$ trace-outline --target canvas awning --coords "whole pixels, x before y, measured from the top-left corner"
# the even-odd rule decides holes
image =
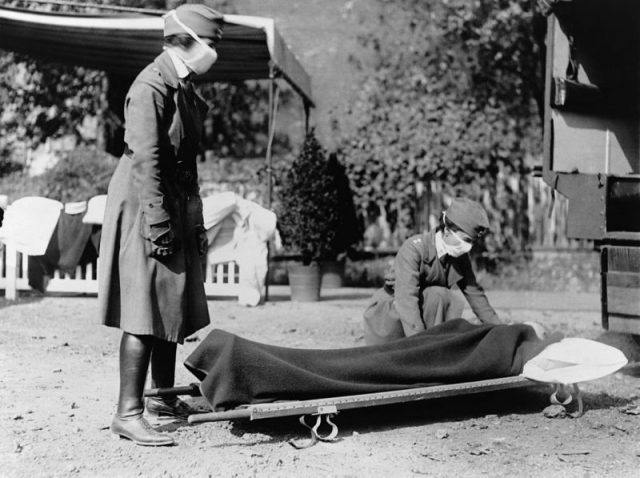
[[[126,14],[98,14],[94,15],[46,12],[0,7],[0,48],[25,54],[46,61],[77,65],[133,77],[160,53],[162,48],[163,19],[160,15]],[[215,66],[204,78],[215,81],[270,79],[273,71],[280,75],[300,94],[307,105],[313,106],[310,78],[275,27],[274,19],[237,15],[225,15],[224,38],[217,47],[219,59]]]

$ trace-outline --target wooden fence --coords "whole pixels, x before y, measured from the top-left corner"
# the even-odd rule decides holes
[[[554,194],[551,188],[539,177],[532,176],[531,172],[517,173],[500,164],[493,189],[473,196],[483,196],[482,201],[489,212],[501,211],[502,218],[493,218],[507,234],[516,238],[520,246],[513,249],[538,250],[564,249],[579,250],[593,249],[592,241],[569,239],[567,235],[568,201],[561,194]],[[369,251],[384,250],[397,250],[408,233],[434,228],[442,211],[446,206],[453,194],[451,185],[438,181],[416,182],[416,200],[414,218],[414,231],[404,231],[394,230],[391,219],[386,217],[393,212],[380,205],[380,216],[372,219],[365,226],[367,230],[364,240],[364,248]],[[220,159],[208,163],[200,175],[202,192],[209,193],[231,190],[244,197],[264,204],[266,191],[258,173],[262,163],[257,160],[230,160]],[[539,162],[539,158],[529,158],[528,164]],[[494,232],[494,238],[500,237]]]
[[[485,191],[482,195],[481,201],[487,210],[493,224],[499,223],[501,231],[495,232],[492,236],[502,235],[515,238],[519,246],[516,250],[564,249],[585,250],[593,248],[593,241],[571,239],[567,237],[568,200],[560,194],[554,194],[551,188],[540,178],[499,175],[495,191]],[[438,224],[440,216],[453,196],[450,186],[434,181],[427,183],[418,183],[416,187],[417,198],[414,221],[416,231],[434,229]],[[381,215],[367,225],[364,242],[366,250],[387,249],[398,249],[407,234],[392,229],[387,219],[385,209],[381,207]],[[496,217],[496,211],[500,212],[500,217]]]
[[[18,297],[20,291],[26,291],[31,289],[28,276],[28,266],[29,256],[19,253],[10,245],[0,246],[0,289],[4,289],[6,298],[12,300]],[[69,274],[56,270],[46,283],[46,293],[81,294],[95,295],[98,291],[97,269],[100,263],[90,263],[83,266],[78,266],[73,273]],[[206,264],[205,285],[205,292],[208,297],[238,297],[240,287],[240,271],[236,262],[227,262],[216,264]]]

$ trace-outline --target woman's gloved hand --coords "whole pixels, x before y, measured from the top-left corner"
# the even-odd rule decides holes
[[[207,253],[209,245],[208,242],[208,238],[206,234],[206,230],[202,224],[198,224],[200,225],[196,225],[196,243],[198,247],[199,256],[203,256]]]
[[[150,227],[151,250],[150,257],[155,258],[161,258],[170,256],[174,252],[175,246],[175,237],[169,222],[165,222]]]

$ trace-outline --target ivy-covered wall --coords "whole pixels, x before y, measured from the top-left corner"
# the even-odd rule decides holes
[[[486,247],[490,250],[520,250],[529,246],[528,189],[532,167],[541,161],[542,132],[541,121],[545,20],[533,1],[525,0],[397,0],[381,2],[378,20],[360,40],[373,54],[370,63],[358,62],[363,73],[363,83],[346,119],[336,123],[336,133],[342,137],[341,147],[361,211],[370,224],[383,216],[392,232],[392,245],[396,246],[409,235],[428,225],[428,212],[440,213],[451,196],[466,195],[481,201],[489,212],[494,234],[488,237]],[[347,130],[341,123],[353,125],[354,130]],[[428,196],[434,190],[438,191],[438,197]]]

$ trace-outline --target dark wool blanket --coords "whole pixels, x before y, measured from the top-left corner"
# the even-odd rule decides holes
[[[213,330],[185,361],[185,365],[201,382],[200,387],[202,394],[209,402],[213,410],[225,410],[244,404],[269,402],[279,400],[299,400],[388,391],[439,384],[455,383],[519,375],[524,363],[539,353],[545,346],[559,338],[542,341],[537,338],[532,328],[525,325],[473,325],[461,319],[446,322],[420,334],[385,344],[353,348],[324,350],[287,348],[254,342],[221,330]]]

